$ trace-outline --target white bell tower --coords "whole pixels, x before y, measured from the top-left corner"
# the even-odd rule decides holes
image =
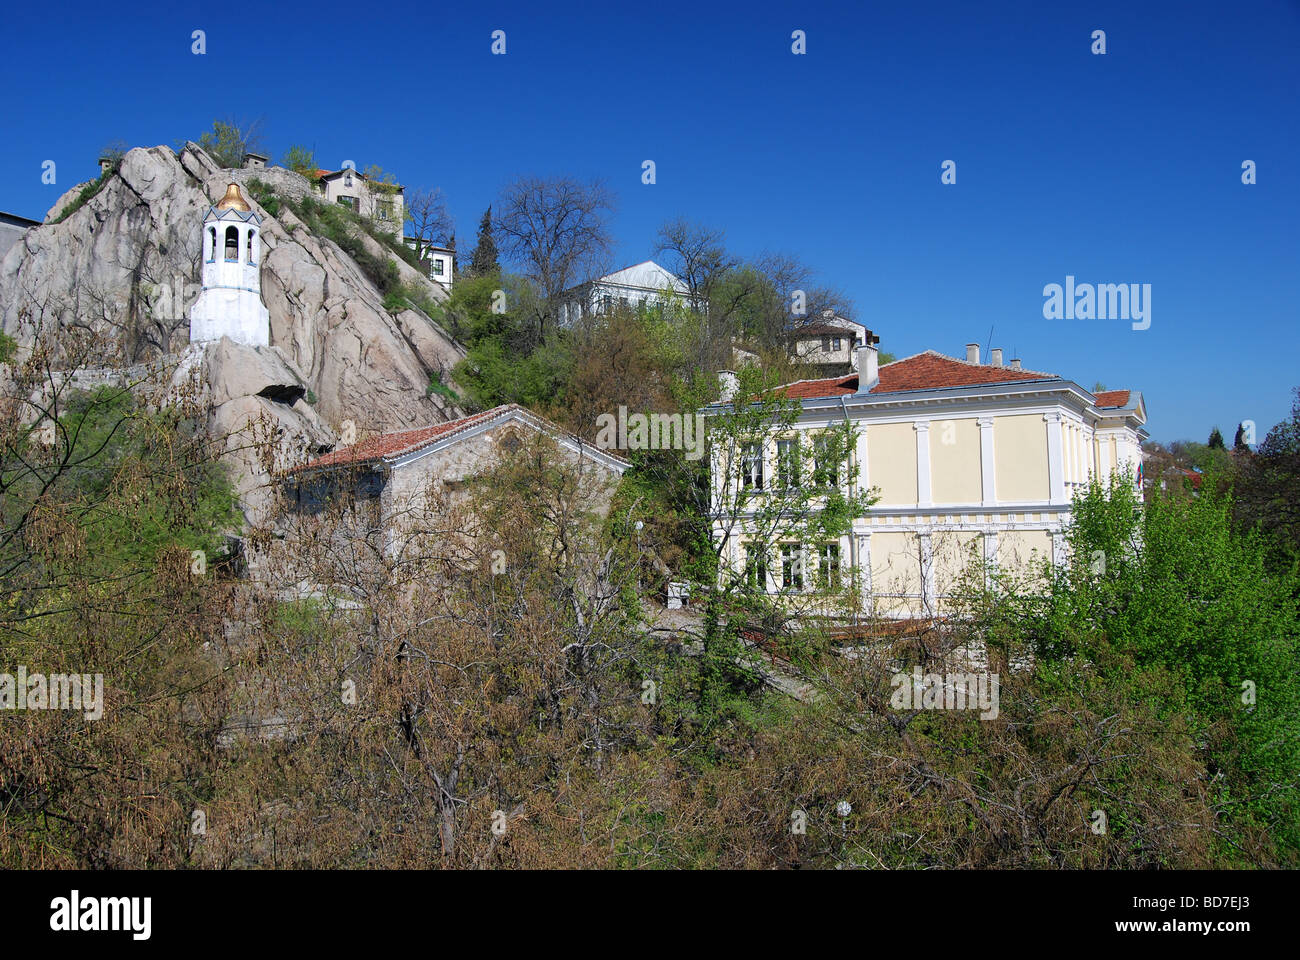
[[[261,301],[260,286],[261,220],[244,199],[235,183],[230,183],[223,198],[209,209],[203,220],[202,292],[190,311],[190,342],[216,341],[225,336],[238,343],[255,346],[269,345],[269,312]]]

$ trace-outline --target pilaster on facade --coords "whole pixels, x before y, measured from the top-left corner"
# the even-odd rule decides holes
[[[1052,564],[1054,568],[1059,569],[1065,565],[1067,558],[1067,553],[1065,537],[1063,531],[1058,529],[1051,531],[1052,543]]]
[[[994,455],[994,420],[992,416],[982,416],[977,418],[977,422],[980,434],[981,480],[982,506],[990,507],[996,504],[995,481],[996,469]]]
[[[991,569],[996,569],[998,564],[998,532],[995,530],[990,530],[984,534],[984,560],[987,567]]]
[[[937,591],[934,567],[934,556],[932,540],[929,532],[919,533],[921,574],[922,580],[922,596],[926,609],[935,610],[937,606]]]
[[[1067,502],[1065,489],[1062,427],[1062,414],[1058,411],[1053,411],[1043,414],[1047,427],[1049,488],[1049,503],[1060,504]]]
[[[855,453],[857,465],[857,479],[859,491],[864,494],[871,486],[869,471],[868,450],[868,426],[859,422],[855,439]]]
[[[913,423],[916,437],[917,475],[917,494],[919,507],[932,507],[929,430],[931,423],[927,420],[918,420]]]
[[[853,546],[855,567],[857,571],[858,581],[864,598],[870,596],[872,587],[871,566],[871,533],[856,533],[851,535]]]

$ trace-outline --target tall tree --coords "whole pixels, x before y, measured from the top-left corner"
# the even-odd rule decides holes
[[[410,227],[410,235],[416,239],[416,253],[418,258],[424,259],[427,251],[431,246],[447,245],[454,232],[454,224],[446,206],[445,197],[439,188],[413,190],[406,196],[405,215]]]
[[[471,254],[468,273],[473,276],[483,276],[499,273],[500,269],[497,247],[493,238],[491,206],[484,213],[479,226],[476,245]]]
[[[1213,428],[1208,440],[1207,445],[1210,449],[1218,450],[1222,450],[1226,449],[1225,442],[1223,436],[1217,426]]]
[[[552,308],[559,295],[568,288],[591,278],[607,267],[613,243],[608,221],[615,208],[614,196],[601,180],[583,181],[568,176],[552,177],[523,176],[507,185],[502,192],[495,228],[501,252],[537,285],[546,304]]]
[[[283,156],[281,163],[286,168],[314,181],[318,167],[312,150],[301,144],[295,144],[290,146]]]
[[[1249,529],[1257,528],[1290,558],[1300,558],[1300,388],[1296,388],[1294,401],[1289,418],[1273,427],[1254,452],[1235,457],[1238,473],[1234,492],[1236,499],[1234,510],[1239,524]]]
[[[678,217],[661,225],[658,231],[658,240],[655,250],[656,255],[668,255],[670,260],[667,266],[686,283],[692,302],[701,306],[706,302],[716,281],[726,272],[738,265],[738,260],[726,251],[723,232]]]
[[[234,168],[242,166],[247,153],[257,151],[261,146],[264,123],[261,119],[249,120],[237,120],[228,117],[225,121],[215,120],[211,131],[204,132],[200,137],[199,144],[221,167]]]

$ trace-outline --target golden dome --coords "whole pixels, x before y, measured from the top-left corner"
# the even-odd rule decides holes
[[[250,206],[243,198],[237,185],[233,182],[228,185],[226,193],[216,205],[216,209],[221,210],[230,209],[234,209],[246,212],[251,210]]]

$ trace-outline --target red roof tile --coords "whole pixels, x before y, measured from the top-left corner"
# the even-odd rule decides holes
[[[975,364],[942,355],[934,351],[926,351],[880,367],[878,384],[868,392],[875,394],[903,391],[1058,378],[1055,374]],[[783,387],[788,397],[803,399],[823,398],[856,393],[859,377],[854,374],[847,377],[800,381]]]
[[[346,447],[339,448],[316,459],[292,469],[291,473],[321,468],[396,458],[420,449],[437,440],[442,439],[520,408],[516,403],[497,407],[481,413],[435,425],[373,436]]]
[[[1121,408],[1127,406],[1130,400],[1130,390],[1113,390],[1095,393],[1095,405],[1099,408]]]

